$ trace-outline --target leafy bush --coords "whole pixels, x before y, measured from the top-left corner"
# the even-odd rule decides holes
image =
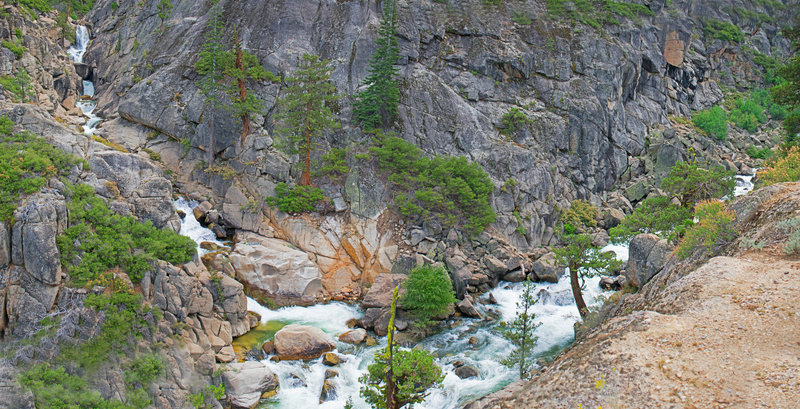
[[[765,159],[773,156],[774,152],[768,147],[758,148],[754,146],[750,146],[745,150],[749,156],[754,159]]]
[[[173,264],[180,264],[190,261],[196,252],[196,243],[189,238],[166,229],[156,229],[150,221],[138,222],[131,216],[123,216],[112,212],[102,198],[96,196],[92,188],[86,185],[79,185],[74,187],[71,200],[68,204],[71,226],[57,239],[62,265],[68,273],[73,284],[79,286],[98,284],[105,279],[104,274],[115,267],[125,271],[133,282],[139,282],[147,270],[151,269],[150,262],[155,259],[160,259]]]
[[[23,46],[7,40],[3,40],[1,44],[2,44],[2,46],[8,49],[15,55],[16,59],[20,59],[24,55],[25,49],[25,47]]]
[[[127,407],[121,402],[109,401],[101,397],[99,392],[92,390],[84,378],[67,373],[63,366],[50,367],[47,363],[33,365],[19,377],[19,383],[33,394],[35,407],[43,409],[80,408],[110,408],[121,409]]]
[[[477,163],[470,163],[465,157],[445,157],[437,156],[433,158],[423,157],[420,149],[401,139],[393,136],[379,135],[371,152],[378,158],[380,169],[389,172],[389,181],[400,191],[395,198],[395,204],[404,216],[419,216],[426,220],[438,220],[445,228],[461,225],[473,233],[479,233],[495,220],[496,214],[489,204],[489,197],[494,187],[487,173]]]
[[[767,185],[784,182],[792,182],[800,180],[800,148],[795,146],[790,148],[785,155],[777,157],[770,161],[764,169],[759,171],[758,178],[765,185]]]
[[[699,247],[703,247],[711,256],[717,246],[726,243],[735,237],[736,233],[734,227],[735,215],[723,202],[707,200],[697,204],[695,211],[695,215],[697,222],[687,230],[676,250],[676,254],[682,259],[684,259],[691,255]]]
[[[782,247],[785,254],[790,255],[796,254],[800,252],[800,217],[795,217],[795,218],[782,221],[777,223],[777,227],[789,235],[788,236]]]
[[[149,384],[164,372],[165,366],[164,361],[158,356],[154,354],[148,354],[137,358],[130,363],[124,375],[126,384],[132,389]]]
[[[425,265],[412,269],[404,285],[406,291],[400,301],[403,308],[411,311],[421,322],[426,322],[435,317],[440,316],[448,312],[450,306],[456,302],[454,291],[449,275],[444,268],[430,265]]]
[[[598,210],[586,200],[576,200],[571,203],[569,208],[560,215],[560,220],[564,225],[566,230],[567,230],[566,226],[570,226],[575,229],[579,230],[583,227],[593,227],[597,226]],[[574,232],[566,232],[569,234]]]
[[[706,36],[712,38],[735,43],[743,42],[745,36],[739,27],[730,23],[714,19],[708,19],[703,22],[703,30]]]
[[[686,227],[691,225],[692,213],[689,208],[672,203],[669,197],[662,196],[644,199],[632,214],[623,219],[621,224],[609,230],[610,235],[615,242],[626,242],[639,233],[652,233],[674,241],[682,234]]]
[[[719,140],[723,140],[726,138],[728,129],[727,119],[727,115],[723,109],[717,105],[707,110],[697,112],[692,117],[693,124],[704,133]]]
[[[316,211],[317,204],[325,199],[324,195],[321,189],[311,186],[297,185],[291,188],[286,183],[282,182],[275,187],[275,196],[266,198],[266,203],[272,207],[276,207],[283,212],[295,214]]]
[[[528,116],[518,108],[515,107],[510,109],[507,113],[503,115],[502,122],[505,127],[503,131],[505,133],[514,133],[521,129],[528,124],[532,122]]]
[[[669,174],[662,182],[661,188],[678,198],[683,206],[690,207],[703,200],[716,199],[731,195],[735,187],[735,171],[729,171],[720,166],[707,169],[700,167],[697,162],[685,162],[681,161],[675,164]]]
[[[738,98],[735,103],[735,107],[730,114],[730,120],[739,127],[747,130],[752,133],[756,131],[761,123],[766,122],[766,116],[764,113],[765,108],[752,99],[746,99]]]

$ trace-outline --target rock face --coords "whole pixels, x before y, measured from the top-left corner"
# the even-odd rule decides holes
[[[316,265],[310,261],[307,254],[292,247],[289,243],[276,239],[263,237],[252,233],[245,233],[237,237],[239,241],[229,256],[237,278],[241,282],[250,290],[259,293],[264,293],[278,302],[295,303],[312,303],[322,296],[322,275]]]
[[[260,362],[252,361],[240,363],[232,363],[227,365],[226,370],[222,375],[228,400],[233,407],[238,408],[253,408],[259,401],[263,393],[276,390],[279,386],[278,379],[269,369],[266,365]]]
[[[460,0],[456,6],[421,0],[399,0],[401,94],[397,121],[400,137],[419,145],[427,154],[469,155],[489,172],[498,187],[506,180],[516,181],[516,188],[495,190],[492,203],[499,215],[494,225],[498,234],[523,249],[551,243],[559,209],[575,198],[597,199],[620,179],[632,177],[645,164],[638,161],[652,129],[672,126],[668,115],[688,115],[692,109],[705,108],[722,99],[717,80],[731,86],[750,84],[758,75],[739,46],[705,37],[699,28],[705,18],[742,23],[714,0],[659,2],[646,2],[653,15],[638,17],[634,21],[620,16],[620,26],[604,27],[605,36],[590,28],[576,32],[568,22],[552,22],[541,3],[527,2],[512,9],[487,9],[481,0]],[[216,151],[245,176],[240,182],[259,196],[270,195],[276,183],[294,178],[291,160],[273,148],[271,116],[253,117],[253,137],[237,148],[238,126],[230,115],[209,115],[196,88],[192,66],[201,46],[203,29],[209,16],[208,5],[175,8],[163,31],[153,30],[153,15],[124,7],[113,8],[113,0],[99,0],[90,16],[95,36],[86,58],[98,83],[99,112],[106,117],[122,117],[113,124],[119,135],[140,134],[143,126],[168,136],[147,141],[139,137],[120,138],[180,158],[178,140],[188,139],[192,146],[183,163],[176,159],[171,166],[189,176],[209,145],[209,118],[215,117]],[[333,83],[340,93],[351,94],[361,87],[375,43],[380,10],[376,3],[305,0],[278,0],[253,5],[236,2],[226,5],[225,26],[234,26],[267,69],[283,77],[295,70],[297,57],[308,51],[334,61]],[[341,209],[342,199],[348,199],[353,214],[365,219],[376,219],[391,200],[371,169],[360,165],[346,178],[344,189],[334,189],[331,196]],[[771,56],[787,54],[790,45],[768,24],[752,28],[755,48]],[[350,105],[342,104],[342,131],[332,133],[324,144],[362,143],[367,139],[352,129]],[[507,138],[499,133],[504,127],[502,116],[515,107],[531,120]],[[282,85],[263,82],[250,91],[266,101],[265,112],[272,112]],[[789,15],[791,7],[777,9],[751,2],[741,4],[750,11],[765,13],[779,20]],[[233,183],[208,176],[203,182],[222,199]],[[523,26],[513,23],[513,12],[530,16],[531,24]],[[229,213],[238,220],[242,203],[230,202]],[[132,82],[129,67],[149,67],[135,72],[143,81]],[[119,31],[130,33],[120,40]],[[251,16],[265,16],[256,22]]]
[[[331,351],[336,348],[334,341],[319,328],[294,324],[291,324],[284,327],[275,334],[274,343],[275,350],[279,359],[284,360],[304,360],[317,358],[324,353]]]

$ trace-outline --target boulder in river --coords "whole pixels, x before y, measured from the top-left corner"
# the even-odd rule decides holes
[[[235,408],[253,408],[259,401],[263,393],[274,391],[279,385],[278,379],[263,362],[252,361],[240,363],[231,363],[226,366],[226,370],[222,375],[226,393],[231,404]]]
[[[339,341],[351,344],[356,345],[360,344],[365,341],[367,337],[367,333],[365,329],[359,328],[346,332],[339,336]]]
[[[464,379],[471,378],[479,376],[479,371],[475,367],[468,365],[464,365],[456,368],[455,373],[459,378]]]
[[[333,340],[321,330],[315,327],[295,324],[291,324],[284,327],[275,334],[274,340],[275,352],[280,360],[304,360],[317,358],[327,352],[334,350],[336,346]]]

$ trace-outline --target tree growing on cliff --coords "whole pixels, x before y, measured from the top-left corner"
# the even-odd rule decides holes
[[[370,61],[369,74],[362,84],[367,85],[367,89],[357,94],[353,113],[354,119],[362,124],[366,129],[370,129],[389,124],[397,114],[397,110],[399,99],[399,86],[397,78],[398,70],[395,65],[399,57],[399,49],[396,34],[396,0],[389,0],[384,3],[383,10],[383,17],[378,32],[379,36],[376,42],[378,47],[371,57]]]
[[[588,312],[588,308],[582,296],[582,291],[585,285],[585,279],[601,274],[606,274],[620,267],[621,263],[612,252],[601,253],[599,248],[591,244],[591,238],[585,234],[577,234],[564,236],[565,246],[554,250],[557,265],[567,265],[569,269],[572,292],[581,317],[584,318]]]
[[[377,354],[373,363],[369,365],[366,375],[358,379],[362,384],[361,395],[373,407],[379,409],[398,409],[414,405],[423,401],[428,394],[428,390],[441,384],[444,377],[440,368],[434,363],[433,356],[427,351],[421,349],[397,350],[394,341],[394,325],[399,288],[395,287],[390,310],[387,346],[382,352]]]
[[[228,95],[232,102],[231,111],[242,120],[241,146],[243,146],[246,138],[250,131],[250,115],[263,111],[264,101],[256,96],[252,92],[248,93],[246,83],[265,80],[276,80],[273,74],[265,70],[259,62],[257,57],[243,48],[237,30],[235,30],[233,35],[235,39],[234,47],[229,58],[234,63],[226,68],[225,76],[235,81],[236,86],[228,88]]]
[[[276,118],[279,123],[278,128],[283,137],[278,146],[288,153],[301,155],[303,162],[303,168],[300,184],[306,186],[311,185],[310,176],[311,153],[317,144],[316,142],[325,132],[341,127],[340,123],[335,119],[331,107],[339,98],[333,85],[330,81],[331,70],[330,61],[322,60],[317,56],[305,54],[300,61],[298,69],[291,77],[286,78],[286,82],[290,84],[286,91],[285,96],[278,101],[279,111]]]
[[[199,76],[197,85],[205,99],[207,122],[209,129],[209,140],[207,150],[209,168],[213,164],[216,150],[214,118],[214,112],[220,108],[225,108],[224,98],[226,93],[225,76],[225,70],[229,63],[229,55],[224,38],[224,23],[222,17],[223,10],[221,4],[218,0],[213,0],[209,18],[206,27],[205,40],[197,62],[193,65]]]
[[[503,364],[510,367],[518,366],[519,371],[519,375],[522,380],[527,377],[533,362],[533,350],[538,339],[533,333],[540,324],[535,322],[535,315],[531,310],[538,300],[534,293],[536,286],[528,277],[523,284],[523,290],[520,299],[517,303],[517,314],[513,321],[502,328],[502,335],[514,345],[514,350],[507,358],[503,360]]]

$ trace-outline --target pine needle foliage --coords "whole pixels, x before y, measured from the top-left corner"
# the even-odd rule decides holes
[[[514,349],[510,355],[504,359],[502,363],[507,366],[512,367],[516,366],[519,370],[519,375],[521,379],[527,378],[533,365],[533,351],[539,338],[533,334],[540,324],[535,322],[535,313],[531,310],[538,301],[535,294],[536,285],[526,277],[520,299],[517,303],[517,314],[513,321],[502,327],[502,335],[514,345]]]
[[[398,40],[396,34],[396,0],[389,0],[384,3],[382,20],[378,32],[379,36],[376,42],[378,47],[370,60],[369,74],[364,81],[367,89],[357,94],[353,112],[354,119],[362,124],[365,129],[371,129],[389,125],[396,115],[399,99],[399,86],[397,78],[398,70],[395,65],[399,57]]]
[[[621,263],[612,252],[600,252],[600,248],[591,244],[591,238],[585,234],[577,234],[564,236],[565,246],[553,250],[556,255],[556,261],[558,265],[567,265],[569,269],[572,292],[581,317],[584,318],[588,312],[588,308],[582,296],[582,291],[585,286],[585,279],[609,272],[619,268]]]
[[[294,74],[286,79],[288,86],[284,96],[278,101],[279,111],[276,117],[278,124],[278,130],[282,137],[277,143],[280,148],[290,154],[300,154],[304,163],[300,184],[307,186],[311,184],[310,175],[311,152],[318,146],[317,141],[327,132],[342,126],[335,118],[332,109],[339,97],[334,86],[330,81],[331,69],[330,61],[321,59],[317,56],[305,54],[300,61],[298,69]]]

